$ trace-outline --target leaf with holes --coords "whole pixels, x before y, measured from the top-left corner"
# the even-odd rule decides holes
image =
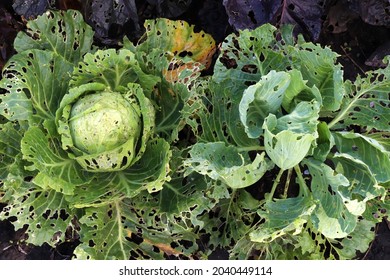
[[[141,43],[137,46],[137,50],[147,53],[154,49],[158,49],[167,51],[171,53],[175,56],[182,57],[188,56],[194,61],[202,64],[206,68],[210,67],[212,57],[216,50],[215,42],[214,39],[203,31],[197,32],[194,31],[194,26],[187,23],[187,22],[178,20],[174,21],[167,19],[158,19],[156,20],[147,20],[145,23],[146,32],[143,37]]]
[[[311,103],[303,102],[298,104],[294,111],[278,119],[275,115],[271,114],[266,118],[263,125],[265,149],[268,155],[277,166],[284,170],[292,168],[305,158],[308,154],[313,145],[315,145],[315,141],[318,136],[317,129],[319,107],[317,102]]]
[[[389,132],[390,130],[390,101],[389,97],[390,85],[390,64],[388,64],[386,68],[367,73],[367,78],[358,77],[354,84],[349,81],[346,82],[347,96],[344,101],[341,110],[334,120],[330,123],[333,125],[340,123],[335,127],[346,127],[346,126],[358,124],[368,130],[374,129]]]
[[[369,169],[375,178],[379,183],[385,183],[390,181],[390,172],[387,171],[390,170],[390,159],[389,152],[378,142],[374,139],[357,133],[349,132],[341,132],[333,134],[335,139],[335,144],[337,148],[340,153],[347,154],[356,160],[363,162]]]
[[[278,31],[273,25],[266,24],[254,30],[243,30],[237,34],[232,34],[227,37],[222,44],[221,48],[221,52],[215,64],[214,71],[213,80],[227,90],[235,94],[240,94],[250,85],[257,83],[263,75],[265,75],[272,70],[279,71],[287,70],[291,63],[284,52],[288,52],[287,46],[294,43],[288,39],[288,26]],[[283,37],[280,41],[276,38],[279,36]]]
[[[80,167],[75,160],[68,158],[67,154],[63,151],[61,153],[61,149],[55,141],[48,139],[42,130],[37,127],[30,127],[24,135],[21,141],[21,149],[24,159],[33,164],[28,167],[29,170],[36,170],[40,172],[39,177],[35,178],[35,183],[40,185],[43,189],[52,188],[61,193],[69,195],[73,194],[76,186],[81,185],[90,180],[87,174],[80,169]]]
[[[318,201],[318,205],[312,216],[312,220],[315,228],[325,236],[329,238],[342,238],[354,231],[357,223],[358,216],[364,212],[364,210],[359,202],[355,201],[351,194],[347,194],[345,190],[351,184],[345,176],[341,174],[334,174],[334,170],[325,164],[314,160],[306,160],[303,162],[307,165],[312,178],[311,186],[314,199]]]
[[[14,223],[15,229],[19,229],[27,225],[28,242],[39,246],[46,242],[52,245],[60,241],[65,241],[65,233],[67,228],[70,224],[72,218],[70,209],[62,194],[52,189],[43,190],[34,186],[31,184],[22,184],[24,192],[21,192],[20,187],[18,192],[15,192],[13,201],[1,212],[0,218],[17,217]]]
[[[227,146],[222,142],[216,142],[214,143],[197,143],[191,148],[190,153],[191,158],[184,163],[189,166],[188,172],[195,171],[201,174],[206,175],[215,180],[220,180],[232,188],[244,188],[258,181],[269,169],[273,168],[273,164],[265,159],[265,153],[257,154],[252,163],[247,156],[234,146]]]
[[[14,47],[18,53],[28,50],[36,49],[50,51],[61,57],[66,61],[70,63],[75,64],[82,59],[83,55],[91,51],[93,36],[92,28],[84,22],[83,18],[80,12],[72,10],[58,12],[48,11],[44,14],[36,19],[27,23],[27,28],[26,32],[19,32],[14,43]]]
[[[284,95],[290,83],[290,75],[285,72],[276,72],[272,69],[267,75],[263,76],[258,83],[249,87],[244,91],[239,107],[241,122],[244,124],[246,132],[250,138],[258,138],[262,133],[262,126],[265,119],[270,113],[276,114],[280,109]]]
[[[99,260],[110,259],[162,259],[166,256],[172,255],[177,256],[186,256],[196,248],[194,235],[188,232],[172,221],[169,227],[156,210],[156,200],[142,196],[142,199],[124,200],[117,200],[110,204],[99,207],[87,208],[86,213],[80,221],[86,227],[82,227],[81,236],[82,244],[76,249],[75,254],[78,259],[95,259]],[[185,241],[189,244],[188,249],[171,247],[171,244],[178,244]]]
[[[3,75],[5,78],[0,81],[0,87],[6,90],[7,94],[1,96],[0,113],[8,119],[12,121],[17,120],[19,121],[28,120],[30,125],[36,125],[49,121],[53,122],[55,114],[62,97],[67,93],[70,77],[69,73],[73,70],[73,65],[54,53],[40,50],[27,50],[12,57],[8,62],[3,71]]]

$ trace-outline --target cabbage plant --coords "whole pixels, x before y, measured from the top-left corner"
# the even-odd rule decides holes
[[[373,227],[389,212],[389,190],[390,182],[389,117],[390,67],[387,60],[387,67],[369,72],[353,81],[344,79],[342,66],[337,62],[338,55],[329,48],[305,41],[302,36],[294,37],[291,26],[284,26],[278,29],[268,23],[253,30],[243,30],[226,38],[223,43],[211,77],[197,83],[199,99],[196,121],[190,123],[198,141],[190,148],[186,172],[202,174],[215,184],[214,189],[221,191],[221,185],[225,185],[227,191],[221,195],[217,204],[202,220],[205,224],[205,231],[211,235],[209,246],[225,246],[230,248],[230,258],[307,259],[350,259],[367,250],[374,237]]]
[[[152,207],[145,206],[148,200],[172,180],[172,171],[177,164],[172,162],[172,153],[179,151],[174,145],[183,126],[182,110],[190,97],[188,86],[209,63],[207,56],[213,52],[215,45],[211,37],[203,32],[195,33],[192,27],[185,23],[166,20],[146,22],[148,30],[142,42],[136,45],[127,40],[124,48],[99,50],[92,45],[94,32],[83,20],[79,12],[70,10],[65,12],[50,11],[27,24],[27,30],[18,34],[14,44],[17,53],[5,65],[0,83],[2,91],[0,109],[2,117],[0,134],[2,201],[8,204],[1,214],[2,218],[15,217],[14,225],[17,229],[28,225],[27,234],[29,243],[40,245],[46,242],[52,245],[67,241],[70,237],[69,233],[80,235],[81,244],[75,253],[78,258],[113,259],[128,259],[133,254],[151,255],[155,258],[163,258],[166,249],[160,245],[163,237],[169,244],[181,238],[179,229],[173,228],[177,236],[168,231],[159,235],[153,232],[166,225],[157,226],[141,235],[148,240],[147,245],[132,241],[133,232],[140,234],[141,228],[146,227],[143,215],[134,214],[138,211],[148,211],[151,220],[160,219]],[[161,31],[175,33],[175,24],[180,24],[184,33],[198,44],[207,43],[207,48],[199,51],[191,50],[192,42],[187,45],[172,45],[170,41],[159,41]],[[181,51],[191,53],[192,57],[181,55]]]

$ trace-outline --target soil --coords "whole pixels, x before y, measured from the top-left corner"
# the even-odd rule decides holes
[[[317,42],[330,47],[340,54],[339,61],[343,66],[345,78],[353,81],[357,75],[363,75],[367,71],[381,66],[381,59],[385,55],[390,53],[390,30],[389,26],[372,25],[364,21],[364,17],[359,17],[354,10],[346,13],[342,6],[346,1],[340,0],[330,1],[325,13],[321,32]],[[0,221],[0,260],[23,260],[27,259],[52,260],[64,260],[72,258],[73,252],[79,243],[78,235],[69,235],[67,241],[60,244],[54,248],[46,244],[39,246],[33,246],[25,243],[26,236],[25,232],[26,228],[15,230],[11,220]],[[233,27],[229,25],[228,17],[221,0],[194,1],[186,11],[180,15],[171,16],[171,18],[185,20],[212,35],[219,44],[226,35],[234,31]],[[0,70],[9,57],[14,53],[12,42],[18,31],[24,29],[26,21],[24,17],[16,14],[12,7],[12,0],[3,0],[0,4]],[[376,226],[376,236],[367,252],[361,252],[357,259],[376,260],[390,260],[390,224],[386,219]],[[160,16],[158,10],[146,2],[137,0],[138,16],[140,23],[146,19]],[[80,1],[64,1],[57,1],[58,8],[80,8]],[[228,254],[223,248],[219,248],[211,255],[209,259],[228,259]],[[97,38],[99,45],[109,41],[113,45],[118,35],[118,29],[111,40]],[[347,20],[334,24],[336,14],[341,14],[340,19],[343,15]],[[0,212],[6,204],[0,204]],[[329,10],[333,14],[326,14]],[[68,3],[77,3],[72,5]]]

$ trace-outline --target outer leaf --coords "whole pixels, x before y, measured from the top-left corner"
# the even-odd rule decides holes
[[[206,175],[215,180],[220,180],[232,188],[243,188],[253,184],[259,180],[265,173],[267,171],[273,167],[273,164],[269,162],[264,158],[265,154],[258,154],[252,163],[248,158],[236,148],[232,146],[227,146],[222,142],[216,142],[214,143],[198,143],[193,146],[190,151],[191,158],[187,160],[185,164],[189,166],[189,171],[195,171],[201,174]]]
[[[390,122],[389,114],[390,103],[388,93],[390,90],[390,68],[389,59],[385,60],[387,64],[386,68],[368,72],[366,74],[366,78],[358,77],[353,84],[349,82],[346,83],[347,95],[342,105],[340,112],[332,121],[329,125],[331,127],[340,122],[337,126],[343,128],[347,125],[351,125],[358,124],[363,126],[367,126],[367,129],[375,128],[377,130],[385,131],[389,132],[390,130],[389,122]]]
[[[94,82],[104,84],[113,91],[121,91],[121,87],[126,87],[128,83],[139,83],[147,94],[149,95],[154,87],[160,80],[158,77],[146,74],[142,71],[134,55],[131,51],[124,49],[117,50],[113,49],[109,49],[105,50],[100,50],[93,54],[86,54],[83,61],[78,64],[78,69],[72,74],[71,87],[75,87]]]
[[[169,143],[162,139],[156,139],[147,143],[146,149],[144,154],[140,160],[132,166],[122,171],[98,174],[93,177],[93,180],[76,189],[74,195],[67,197],[74,207],[81,208],[111,203],[115,200],[124,196],[130,198],[134,197],[143,191],[154,192],[161,190],[165,182],[171,180],[168,174],[169,170],[169,162],[171,155]]]
[[[81,169],[75,160],[69,159],[65,153],[61,149],[56,141],[47,138],[47,137],[41,129],[37,127],[30,127],[25,134],[21,143],[21,150],[23,154],[23,158],[32,163],[32,165],[28,167],[31,170],[39,170],[42,174],[36,179],[35,183],[39,183],[42,188],[52,187],[58,191],[67,194],[73,194],[74,190],[77,185],[85,184],[88,180],[88,176]]]
[[[266,211],[258,211],[258,213],[261,217],[266,219],[266,223],[260,226],[249,234],[251,241],[261,243],[265,242],[269,243],[279,237],[288,233],[299,234],[303,231],[304,226],[308,221],[316,206],[315,205],[309,196],[300,196],[298,197],[285,199],[281,199],[274,201],[268,201],[265,206]]]
[[[217,83],[223,83],[222,88],[234,93],[241,92],[250,85],[259,81],[261,76],[265,75],[272,70],[279,71],[285,70],[290,64],[287,56],[282,52],[287,48],[280,44],[276,38],[276,28],[268,24],[266,24],[252,31],[246,30],[240,31],[238,35],[229,35],[224,41],[221,47],[221,53],[215,65],[213,79]],[[281,29],[282,35],[284,29]]]
[[[0,124],[0,181],[5,180],[10,173],[24,176],[25,171],[21,163],[21,159],[20,144],[23,134],[24,130],[21,126],[9,122],[4,124]]]
[[[290,83],[290,75],[285,72],[277,72],[273,70],[266,75],[261,77],[259,82],[247,88],[244,92],[239,107],[241,122],[244,124],[246,132],[250,138],[258,138],[262,133],[262,126],[265,118],[271,113],[276,113],[280,109],[285,92]]]
[[[210,242],[207,244],[210,251],[218,247],[222,248],[230,246],[237,243],[240,240],[246,237],[257,217],[256,211],[258,208],[259,202],[243,189],[238,189],[225,198],[220,200],[216,207],[201,217],[201,218],[204,223],[204,228],[210,235]]]
[[[314,199],[318,200],[319,204],[312,216],[312,220],[315,228],[325,236],[329,238],[341,238],[345,237],[355,229],[359,213],[363,213],[364,209],[358,208],[361,206],[349,197],[344,197],[342,189],[348,187],[350,183],[347,178],[340,174],[334,175],[334,171],[328,166],[314,160],[305,160],[305,164],[308,166],[312,179],[311,187]]]
[[[14,48],[19,52],[35,49],[46,50],[51,51],[61,57],[66,61],[75,64],[80,61],[83,55],[91,51],[91,47],[93,39],[93,33],[92,28],[85,23],[80,12],[72,10],[58,12],[49,11],[36,19],[27,23],[27,33],[19,32],[14,43]],[[63,78],[62,74],[59,78]]]
[[[166,212],[169,215],[180,215],[184,218],[189,219],[194,226],[203,224],[198,217],[210,210],[216,203],[218,199],[210,198],[207,193],[215,184],[208,182],[205,176],[194,172],[184,177],[184,159],[187,155],[187,151],[173,150],[173,154],[170,163],[170,172],[171,180],[165,183],[162,190],[159,193],[159,208],[162,213]]]
[[[212,57],[216,50],[215,41],[211,36],[202,31],[198,32],[194,32],[194,26],[184,21],[174,21],[167,19],[158,19],[156,20],[147,20],[145,23],[146,32],[143,36],[147,38],[136,48],[141,51],[148,53],[153,49],[158,49],[170,52],[180,57],[189,56],[194,61],[199,62],[207,68],[211,65]]]
[[[383,196],[385,193],[385,189],[379,185],[373,173],[371,172],[370,167],[360,160],[355,158],[348,154],[340,154],[336,153],[332,160],[336,165],[336,170],[340,173],[344,175],[350,182],[350,186],[347,188],[341,191],[345,197],[353,198],[354,197],[359,200],[366,202],[376,197]]]
[[[343,84],[343,72],[340,64],[336,64],[336,58],[339,56],[329,48],[322,48],[321,46],[310,43],[302,42],[302,39],[298,44],[299,47],[294,48],[291,52],[292,58],[294,62],[294,66],[302,73],[303,80],[307,80],[307,85],[310,87],[316,86],[321,93],[323,101],[322,104],[322,115],[329,111],[335,111],[339,109],[343,98],[345,94],[345,90]]]
[[[334,244],[333,248],[337,253],[340,260],[347,259],[351,259],[355,258],[358,252],[363,253],[369,249],[370,243],[374,240],[375,236],[374,228],[375,224],[372,222],[365,220],[359,220],[355,229],[348,237],[343,239],[339,241],[334,240],[330,241]]]
[[[59,105],[61,99],[68,90],[69,74],[73,70],[73,65],[53,53],[39,50],[29,50],[12,57],[7,64],[3,72],[4,77],[0,82],[0,87],[5,89],[8,93],[1,97],[0,109],[0,113],[10,120],[28,120],[31,125],[54,119],[55,112]]]
[[[13,201],[7,206],[5,208],[1,214],[0,218],[11,217],[16,217],[16,221],[13,223],[16,229],[21,229],[24,225],[28,225],[27,233],[28,235],[28,242],[39,246],[44,243],[48,243],[52,245],[61,240],[64,241],[65,237],[65,232],[72,218],[71,213],[65,200],[62,194],[50,189],[44,190],[37,188],[30,184],[29,188],[20,188],[15,192]]]
[[[348,154],[354,158],[359,160],[363,162],[368,166],[375,178],[379,183],[384,183],[390,181],[390,154],[380,143],[373,139],[368,136],[364,136],[360,134],[349,132],[341,132],[334,134],[336,146],[339,152]]]
[[[100,207],[87,209],[86,214],[81,220],[82,225],[81,236],[83,243],[79,245],[75,252],[77,258],[82,259],[147,259],[163,259],[167,255],[179,256],[184,254],[185,256],[193,253],[196,248],[195,237],[188,229],[184,229],[173,221],[167,221],[165,216],[161,216],[157,211],[156,204],[156,200],[149,196],[141,196],[140,200],[136,198],[129,200],[117,200],[110,204]],[[180,242],[190,242],[194,245],[184,248],[183,246],[179,247]],[[147,214],[144,209],[148,210]]]

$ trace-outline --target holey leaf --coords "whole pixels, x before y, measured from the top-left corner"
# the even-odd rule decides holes
[[[85,174],[75,160],[68,158],[67,154],[61,149],[59,143],[52,139],[48,139],[44,133],[40,128],[31,126],[26,132],[21,142],[21,149],[24,159],[32,163],[32,165],[27,167],[30,170],[37,170],[40,172],[38,177],[34,178],[34,183],[39,185],[44,189],[51,188],[64,194],[70,195],[74,193],[74,190],[77,185],[85,184],[88,180],[87,174]]]
[[[67,203],[64,198],[64,195],[51,189],[43,190],[30,183],[28,188],[20,189],[14,193],[12,202],[4,208],[0,215],[0,219],[12,217],[16,217],[13,223],[15,229],[19,229],[28,224],[27,234],[29,243],[39,246],[46,242],[52,245],[60,241],[65,241],[65,233],[66,229],[70,224],[72,217]]]
[[[31,125],[43,123],[45,121],[54,120],[55,112],[58,107],[62,97],[64,96],[68,89],[68,83],[70,79],[70,73],[73,69],[73,65],[54,53],[40,50],[28,50],[12,57],[6,65],[3,71],[3,78],[0,82],[0,88],[6,89],[6,94],[0,97],[0,114],[11,120],[28,120]]]
[[[295,68],[299,69],[302,75],[303,79],[307,81],[307,85],[310,87],[316,86],[321,93],[323,101],[322,104],[321,115],[325,115],[329,112],[338,110],[340,108],[345,92],[343,81],[343,72],[341,68],[341,64],[336,64],[337,54],[327,47],[323,48],[310,42],[304,42],[301,36],[297,47],[291,50],[291,55]]]
[[[130,199],[115,200],[111,203],[97,207],[93,207],[85,209],[85,214],[80,220],[81,225],[80,238],[82,242],[75,250],[76,259],[93,259],[97,260],[118,259],[124,260],[133,259],[163,259],[172,255],[178,257],[182,255],[187,256],[194,252],[198,248],[195,241],[196,235],[185,229],[175,222],[167,220],[167,216],[158,213],[158,201],[147,193],[136,198]],[[182,246],[182,242],[187,245]]]
[[[266,118],[264,124],[263,124],[265,148],[267,154],[277,166],[284,170],[292,168],[304,159],[312,146],[315,145],[315,140],[318,136],[317,130],[319,106],[317,102],[300,102],[293,112],[278,119],[275,115],[271,114]]]
[[[309,196],[304,195],[298,197],[283,199],[279,199],[275,201],[268,201],[265,206],[265,210],[259,210],[258,212],[259,216],[266,219],[265,224],[261,225],[250,233],[250,238],[252,242],[269,243],[276,239],[289,233],[296,235],[301,233],[315,208],[315,205]]]
[[[207,69],[211,64],[213,55],[216,50],[215,40],[209,35],[202,31],[198,32],[194,32],[194,26],[180,20],[175,21],[161,18],[162,19],[150,20],[146,20],[145,23],[146,32],[141,40],[141,43],[137,46],[137,50],[147,53],[154,49],[158,49],[169,52],[176,56],[182,57],[186,56],[190,57],[193,61],[202,63]]]
[[[24,128],[20,125],[12,123],[13,122],[8,122],[4,124],[0,124],[0,182],[6,179],[9,174],[20,175],[24,176],[25,171],[23,165],[21,164],[21,160],[20,143],[24,132]]]
[[[350,155],[351,157],[361,161],[369,168],[376,180],[380,183],[385,183],[390,181],[390,152],[379,142],[372,137],[371,139],[369,135],[365,136],[357,133],[349,132],[339,132],[333,134],[334,136],[336,146],[338,151],[341,153]]]
[[[232,188],[244,188],[258,181],[265,173],[267,171],[273,168],[273,164],[266,159],[265,158],[265,153],[257,154],[255,159],[252,162],[234,146],[226,146],[226,144],[222,142],[216,142],[214,143],[198,143],[193,146],[190,151],[190,158],[186,160],[185,165],[189,166],[187,172],[195,171],[201,174],[206,175],[215,180],[220,180]]]
[[[347,208],[352,213],[356,215],[360,215],[365,211],[367,202],[377,197],[384,196],[385,192],[384,188],[380,186],[368,166],[360,160],[355,158],[348,154],[344,154],[336,153],[332,159],[332,160],[336,165],[336,171],[344,175],[349,181],[350,185],[344,188],[339,188],[340,194],[343,198]]]
[[[303,162],[307,166],[312,177],[311,188],[314,199],[318,201],[317,207],[311,217],[314,227],[325,236],[328,238],[341,238],[345,237],[355,229],[358,219],[358,215],[364,213],[364,207],[352,198],[346,196],[344,189],[350,185],[350,183],[346,177],[341,174],[335,174],[334,170],[325,164],[313,159],[308,159]]]
[[[279,71],[285,71],[291,63],[287,55],[282,51],[287,50],[287,43],[292,44],[284,35],[284,31],[289,27],[284,27],[277,31],[276,27],[269,24],[265,24],[254,30],[242,30],[237,34],[232,34],[227,37],[222,44],[221,48],[221,52],[215,64],[214,71],[213,80],[218,83],[222,83],[222,87],[226,88],[232,92],[243,92],[249,85],[257,83],[263,75],[265,75],[272,70]],[[280,43],[282,40],[286,45],[285,47]],[[277,36],[281,39],[279,42]]]
[[[147,191],[153,193],[161,190],[165,182],[170,181],[169,173],[170,169],[169,162],[171,158],[171,153],[169,144],[164,139],[154,139],[147,142],[145,152],[139,161],[125,170],[115,172],[96,174],[92,177],[90,181],[86,181],[82,186],[75,188],[73,196],[67,196],[67,200],[76,208],[95,207],[107,204],[122,197],[133,198],[143,191]]]
[[[27,22],[27,32],[19,32],[15,40],[14,45],[15,49],[19,52],[35,49],[46,50],[50,51],[58,55],[68,62],[75,64],[80,60],[85,53],[90,52],[93,39],[93,32],[91,27],[85,23],[80,12],[72,10],[58,12],[49,11],[35,20]],[[65,77],[59,76],[59,79]]]
[[[158,77],[144,73],[134,55],[131,51],[124,49],[117,50],[113,49],[108,49],[106,50],[99,50],[93,54],[86,54],[82,62],[79,63],[72,76],[70,87],[74,88],[89,83],[100,83],[105,85],[113,91],[120,91],[121,87],[126,87],[128,83],[139,83],[147,95],[150,95],[153,88],[160,80]]]
[[[244,92],[239,106],[240,118],[245,127],[246,132],[250,138],[258,138],[262,133],[262,126],[265,118],[271,113],[275,113],[280,109],[285,92],[290,83],[290,75],[285,72],[277,72],[273,70],[266,75],[261,77],[260,81],[253,85],[248,87]]]
[[[373,128],[377,130],[390,132],[390,98],[389,94],[390,90],[390,68],[389,57],[385,60],[387,64],[386,68],[367,72],[365,77],[358,76],[354,83],[346,81],[345,86],[347,93],[340,110],[338,114],[329,124],[330,128],[337,124],[337,127],[344,128],[349,125],[354,125],[358,124],[367,127],[367,131]]]

